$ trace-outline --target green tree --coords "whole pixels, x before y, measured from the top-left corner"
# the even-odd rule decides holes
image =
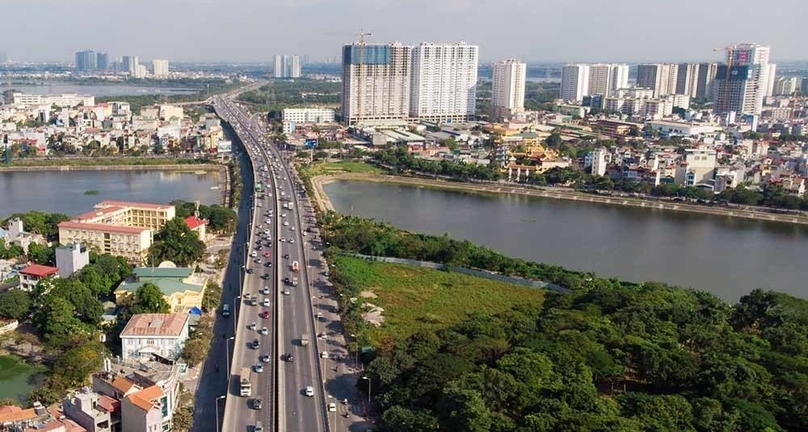
[[[205,244],[198,237],[197,233],[192,232],[183,219],[175,217],[166,223],[156,236],[156,242],[152,246],[150,252],[150,256],[159,261],[168,260],[173,262],[179,266],[188,266],[201,259],[205,251]]]
[[[0,316],[17,320],[23,320],[28,316],[32,303],[29,293],[25,291],[17,289],[13,289],[0,293]]]
[[[46,246],[47,245],[41,245],[37,243],[31,243],[28,247],[27,255],[30,260],[38,264],[45,265],[55,265],[55,248]]]
[[[72,386],[80,385],[86,382],[90,374],[101,369],[102,364],[107,352],[104,346],[100,342],[92,341],[66,351],[59,356],[54,365],[53,373],[61,377]]]
[[[56,296],[46,296],[47,299],[42,306],[37,309],[33,317],[33,324],[48,343],[54,346],[61,347],[69,347],[81,341],[86,340],[90,333],[89,328],[75,317],[75,310],[72,304],[66,299]]]
[[[439,403],[439,417],[440,429],[457,431],[480,432],[486,432],[490,430],[492,423],[491,413],[485,405],[484,401],[480,393],[476,391],[451,387],[444,390],[442,397]]]
[[[129,310],[132,314],[153,313],[170,313],[170,307],[165,300],[162,292],[159,287],[151,283],[145,283],[138,288],[136,292],[131,306]]]

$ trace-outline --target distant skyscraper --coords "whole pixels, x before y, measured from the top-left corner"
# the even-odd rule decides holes
[[[478,64],[478,46],[463,43],[443,44],[422,43],[412,49],[412,83],[410,87],[410,117],[436,122],[455,121],[466,121],[474,117],[476,108],[476,91]]]
[[[584,97],[588,95],[589,87],[589,78],[590,76],[589,65],[585,64],[568,64],[562,67],[561,95],[560,93],[561,100],[578,102],[582,101]]]
[[[698,77],[696,85],[696,90],[695,97],[714,99],[714,80],[717,73],[718,63],[700,63],[698,66]]]
[[[618,89],[628,88],[629,66],[628,64],[612,64],[611,81],[610,95],[615,93]]]
[[[410,101],[412,47],[397,43],[388,45],[376,44],[367,44],[362,48],[359,44],[345,45],[342,51],[342,82],[343,88],[342,109],[343,119],[346,124],[350,125],[381,120],[407,120],[409,111]]]
[[[153,74],[155,78],[164,78],[168,77],[169,73],[169,64],[168,60],[164,60],[154,59],[153,61],[152,59]]]
[[[76,52],[75,57],[75,68],[77,72],[90,72],[96,70],[96,57],[95,53],[91,50],[86,50],[82,51]]]
[[[677,93],[676,90],[678,75],[678,64],[643,64],[638,65],[637,84],[638,87],[654,89],[654,96],[659,97]]]
[[[102,71],[104,71],[108,70],[109,66],[108,57],[107,53],[99,52],[97,53],[96,54],[96,64],[97,70]]]
[[[125,73],[130,73],[132,68],[132,60],[131,56],[123,56],[121,60],[121,68],[120,72]]]
[[[766,95],[772,92],[775,72],[775,65],[769,63],[770,47],[756,44],[743,44],[733,46],[726,51],[726,59],[725,64],[719,64],[715,80],[715,111],[719,113],[735,112],[737,114],[760,114],[762,110],[763,100]]]
[[[284,59],[282,55],[274,55],[273,74],[273,78],[283,78],[284,72]]]
[[[628,65],[624,64],[588,64],[589,74],[587,95],[603,95],[604,97],[613,95],[617,90],[628,86]]]
[[[291,56],[275,55],[273,65],[273,78],[300,78],[302,70],[300,58],[299,56]]]
[[[526,64],[514,59],[507,59],[495,63],[493,67],[492,92],[492,105],[494,117],[501,119],[507,117],[524,110],[525,87],[526,75]]]
[[[290,56],[286,58],[287,62],[287,69],[288,67],[287,76],[289,78],[300,78],[301,74],[301,65],[299,56],[293,55],[295,56]]]
[[[130,74],[135,75],[139,74],[140,70],[140,67],[139,60],[138,56],[132,56],[131,59],[131,63]]]

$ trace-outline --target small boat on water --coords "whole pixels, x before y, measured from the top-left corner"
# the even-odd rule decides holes
[[[213,186],[209,189],[213,190],[217,190],[221,187],[217,186]]]

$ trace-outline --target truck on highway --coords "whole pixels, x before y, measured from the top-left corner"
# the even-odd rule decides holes
[[[250,367],[242,367],[240,375],[240,396],[247,397],[251,396],[251,371]]]
[[[298,272],[299,270],[299,262],[295,260],[295,261],[292,262],[291,267],[293,272]]]
[[[307,346],[309,341],[308,336],[309,335],[303,334],[302,333],[300,340],[301,347],[302,346]]]

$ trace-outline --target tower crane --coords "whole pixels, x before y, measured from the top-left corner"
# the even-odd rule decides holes
[[[337,36],[359,36],[359,48],[358,75],[357,83],[358,87],[357,98],[357,107],[356,124],[359,125],[361,123],[363,115],[363,102],[365,89],[364,88],[364,65],[365,37],[374,35],[372,32],[368,32],[361,28],[358,34],[326,33],[324,35]],[[350,96],[344,94],[343,97]]]

